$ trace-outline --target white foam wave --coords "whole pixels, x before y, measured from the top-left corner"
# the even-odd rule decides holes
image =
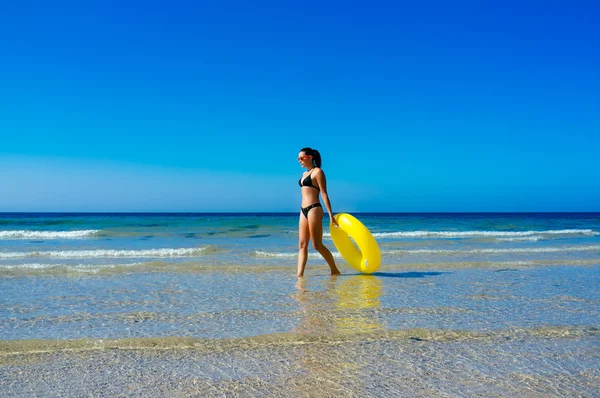
[[[467,254],[504,254],[527,253],[545,253],[564,252],[593,251],[600,250],[600,245],[592,246],[577,246],[555,247],[528,248],[486,249],[449,250],[443,249],[417,249],[397,250],[381,251],[381,255],[416,254],[433,254],[444,255]],[[255,251],[252,254],[257,257],[266,258],[295,258],[299,254],[296,252],[277,252]],[[320,253],[309,253],[309,258],[320,258]],[[334,257],[341,258],[340,252],[333,252]]]
[[[0,239],[75,239],[93,236],[97,235],[101,230],[85,230],[63,231],[50,231],[28,230],[5,230],[0,232]]]
[[[76,250],[54,251],[11,252],[0,252],[0,257],[5,259],[12,258],[42,257],[61,258],[91,258],[114,257],[131,257],[135,258],[150,257],[185,257],[198,255],[203,253],[208,247],[201,247],[199,248],[169,248],[157,249],[135,250],[109,250],[105,249],[91,250]]]
[[[86,273],[97,273],[104,269],[108,269],[124,267],[133,267],[145,264],[146,263],[135,262],[137,263],[119,264],[56,264],[34,263],[29,263],[14,265],[0,265],[0,271],[5,270],[54,270],[59,269],[70,271],[74,271]]]
[[[590,246],[576,246],[554,247],[524,248],[489,249],[452,250],[442,249],[431,249],[397,250],[393,250],[384,252],[381,254],[439,254],[443,255],[462,254],[504,254],[527,253],[548,253],[582,251],[593,251],[600,250],[600,245],[594,245]]]
[[[294,258],[298,256],[298,252],[289,253],[281,252],[271,252],[259,251],[255,251],[252,253],[255,257],[268,258]],[[310,258],[319,258],[322,256],[318,253],[309,253],[308,256]],[[341,258],[341,255],[337,252],[332,253],[335,258]]]
[[[497,238],[498,241],[507,242],[516,242],[527,241],[534,242],[543,239],[543,237],[541,236],[526,236],[524,237],[501,238]]]
[[[578,235],[593,236],[600,235],[600,233],[591,229],[565,229],[561,230],[529,231],[407,231],[387,232],[373,233],[373,236],[377,238],[404,237],[429,237],[452,238],[490,237],[524,237],[550,235]]]

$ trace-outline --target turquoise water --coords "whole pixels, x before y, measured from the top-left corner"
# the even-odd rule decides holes
[[[436,350],[426,364],[439,372],[465,363],[455,361],[456,349],[477,358],[479,369],[487,369],[480,379],[458,379],[449,372],[441,391],[469,391],[471,381],[519,395],[512,382],[516,374],[526,382],[523,388],[531,393],[587,394],[598,389],[600,363],[597,357],[587,355],[585,361],[569,347],[577,347],[578,352],[597,352],[600,345],[600,213],[578,214],[355,214],[376,236],[382,252],[382,266],[373,276],[362,275],[347,266],[338,253],[334,253],[344,275],[332,278],[324,261],[311,250],[305,278],[296,279],[297,214],[0,214],[0,361],[30,352],[55,352],[47,366],[34,371],[24,361],[18,368],[0,367],[0,382],[16,371],[47,372],[53,360],[81,363],[57,353],[112,347],[158,347],[171,355],[182,345],[224,350],[208,367],[217,366],[223,374],[236,373],[227,363],[240,363],[239,351],[254,353],[253,361],[285,375],[294,365],[286,363],[304,343],[318,341],[322,345],[309,353],[310,362],[350,372],[357,363],[371,369],[384,359],[412,373],[415,364],[393,356],[389,350],[418,358],[420,350]],[[495,358],[512,356],[516,350],[540,361],[494,364]],[[527,390],[528,381],[533,380],[563,380],[534,391]],[[373,376],[360,386],[377,391],[380,380]],[[388,378],[400,377],[390,369],[377,373]],[[97,366],[104,367],[109,359],[98,353]],[[311,382],[313,387],[323,382],[318,371]],[[38,391],[34,375],[26,391]],[[16,379],[12,395],[24,393]],[[326,229],[325,244],[335,251]],[[181,354],[184,362],[199,354]],[[135,364],[148,360],[143,352]],[[252,340],[269,337],[266,344]],[[274,354],[283,358],[274,365]],[[374,344],[372,353],[366,344]],[[253,377],[262,377],[257,369]]]
[[[298,214],[3,214],[0,218],[0,340],[47,338],[197,336],[214,338],[248,336],[294,330],[299,321],[295,272]],[[334,252],[346,275],[330,282],[326,266],[317,253],[311,252],[307,270],[308,302],[312,294],[325,296],[322,310],[344,306],[343,301],[352,300],[352,289],[373,295],[374,305],[364,311],[378,311],[378,327],[386,329],[418,328],[480,331],[547,326],[598,327],[598,265],[600,261],[600,214],[357,214],[378,239],[384,261],[378,273],[371,277],[359,276]],[[326,228],[325,243],[334,250]],[[559,311],[566,302],[570,311]]]
[[[127,268],[127,272],[144,272],[160,265],[160,270],[167,270],[170,265],[179,268],[206,266],[294,266],[296,255],[298,214],[105,214],[91,215],[69,214],[1,214],[0,219],[0,275],[110,272]],[[573,265],[595,263],[600,252],[600,213],[580,214],[357,214],[378,240],[382,252],[384,269],[429,266],[433,267],[468,266],[563,264]],[[317,253],[311,252],[309,266],[323,263]],[[326,225],[325,243],[333,249]]]

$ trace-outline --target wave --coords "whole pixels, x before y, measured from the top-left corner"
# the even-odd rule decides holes
[[[41,263],[29,263],[13,265],[0,265],[0,274],[63,274],[68,273],[95,274],[103,271],[137,267],[153,263],[149,263],[135,262],[137,263],[121,264],[73,264]]]
[[[443,255],[462,254],[505,254],[528,253],[550,253],[590,251],[595,251],[600,250],[600,245],[594,245],[590,246],[576,246],[554,247],[522,248],[490,249],[475,249],[459,250],[437,249],[405,249],[393,250],[382,252],[382,254],[439,254]]]
[[[521,242],[525,241],[534,242],[544,239],[543,238],[542,236],[535,235],[533,236],[518,237],[504,238],[497,238],[497,241],[506,242]]]
[[[76,277],[82,275],[109,275],[127,273],[171,272],[180,273],[223,273],[227,274],[238,273],[258,274],[263,273],[277,273],[282,272],[289,275],[290,267],[286,261],[278,264],[249,264],[245,265],[233,264],[218,264],[193,261],[185,262],[175,261],[153,260],[144,262],[92,264],[86,263],[27,263],[4,265],[0,264],[0,275],[14,276],[33,275],[72,276]],[[459,268],[471,268],[494,269],[501,271],[514,271],[518,268],[525,267],[548,266],[600,266],[600,260],[596,259],[553,259],[551,260],[474,261],[422,262],[407,262],[392,264],[388,262],[384,263],[379,271],[373,275],[384,275],[392,273],[397,276],[418,274],[422,272],[408,272],[412,270],[439,270]],[[344,266],[342,272],[356,272]]]
[[[35,257],[68,258],[94,258],[117,257],[131,257],[135,258],[146,257],[182,257],[195,256],[209,252],[213,252],[217,249],[209,245],[204,247],[188,248],[168,248],[156,249],[134,250],[111,250],[107,249],[87,250],[42,251],[20,252],[0,252],[0,259],[24,258]]]
[[[252,256],[262,258],[294,258],[298,256],[298,252],[273,252],[259,251],[255,251],[251,253]],[[317,253],[309,253],[308,256],[310,258],[321,258],[321,255]],[[332,252],[332,255],[337,258],[341,258],[341,254],[338,252]]]
[[[85,230],[63,231],[51,231],[29,230],[5,230],[0,232],[0,239],[78,239],[92,236],[96,236],[102,231],[98,230]]]
[[[104,275],[127,273],[169,272],[186,273],[197,273],[201,272],[216,273],[257,273],[289,271],[289,265],[266,265],[256,264],[250,265],[205,263],[197,261],[166,261],[162,259],[148,261],[125,263],[105,263],[101,264],[81,263],[31,263],[9,264],[0,264],[0,275],[16,276],[31,275],[55,275],[68,276],[91,275],[97,274]]]
[[[487,249],[472,249],[458,250],[436,249],[402,249],[381,251],[381,255],[408,254],[440,254],[444,255],[461,254],[499,254],[522,253],[546,253],[561,252],[584,251],[593,251],[600,250],[600,245],[593,245],[591,246],[576,246],[554,247],[528,248]],[[256,257],[265,258],[293,258],[298,256],[297,252],[277,252],[255,251],[251,254]],[[320,254],[316,253],[309,253],[309,257],[314,258],[320,258]],[[338,252],[334,252],[334,257],[342,257]]]
[[[415,238],[426,237],[449,238],[466,238],[489,237],[498,238],[527,237],[538,236],[542,238],[545,236],[570,235],[596,236],[600,233],[591,229],[562,229],[564,230],[526,231],[421,231],[423,230],[415,231],[377,232],[372,234],[376,238]],[[326,235],[331,236],[328,232]]]

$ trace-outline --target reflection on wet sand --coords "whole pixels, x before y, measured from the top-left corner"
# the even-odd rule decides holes
[[[365,333],[379,331],[383,329],[378,315],[378,311],[381,307],[380,299],[382,292],[382,282],[378,277],[371,275],[356,275],[346,279],[337,287],[338,299],[336,306],[340,310],[338,316],[336,316],[337,332],[350,334],[359,333]]]
[[[379,299],[382,293],[382,284],[378,277],[364,275],[334,276],[323,282],[301,278],[296,285],[297,290],[293,295],[299,306],[302,318],[293,332],[317,338],[299,347],[295,352],[295,361],[291,368],[302,369],[301,374],[288,380],[289,386],[298,391],[314,389],[316,385],[343,395],[348,394],[356,394],[364,390],[365,381],[360,370],[357,366],[357,352],[352,349],[340,349],[339,345],[331,342],[324,344],[319,342],[318,338],[338,338],[344,335],[353,335],[378,331],[382,329],[377,313],[381,305]]]
[[[368,275],[354,275],[346,277],[333,276],[325,281],[324,290],[320,290],[317,282],[302,278],[297,282],[296,291],[293,296],[299,305],[302,316],[299,324],[293,331],[301,334],[332,335],[364,333],[378,331],[383,329],[379,319],[377,310],[381,308],[380,298],[382,294],[382,283],[376,276]]]
[[[306,278],[299,278],[296,287],[296,291],[291,295],[298,302],[300,313],[300,322],[293,332],[305,335],[328,335],[334,332],[332,325],[331,319],[336,300],[335,286],[337,282],[337,276],[332,276],[325,281],[325,290],[317,290],[318,288],[315,281],[311,281]]]

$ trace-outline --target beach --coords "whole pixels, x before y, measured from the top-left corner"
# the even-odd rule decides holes
[[[350,268],[335,251],[326,226],[324,243],[333,251],[343,275],[330,277],[326,263],[311,249],[304,279],[295,278],[298,214],[27,214],[5,213],[0,220],[0,396],[362,396],[514,396],[524,397],[569,396],[597,397],[600,386],[600,213],[561,213],[355,214],[377,238],[382,254],[382,265],[374,275],[363,275]]]

